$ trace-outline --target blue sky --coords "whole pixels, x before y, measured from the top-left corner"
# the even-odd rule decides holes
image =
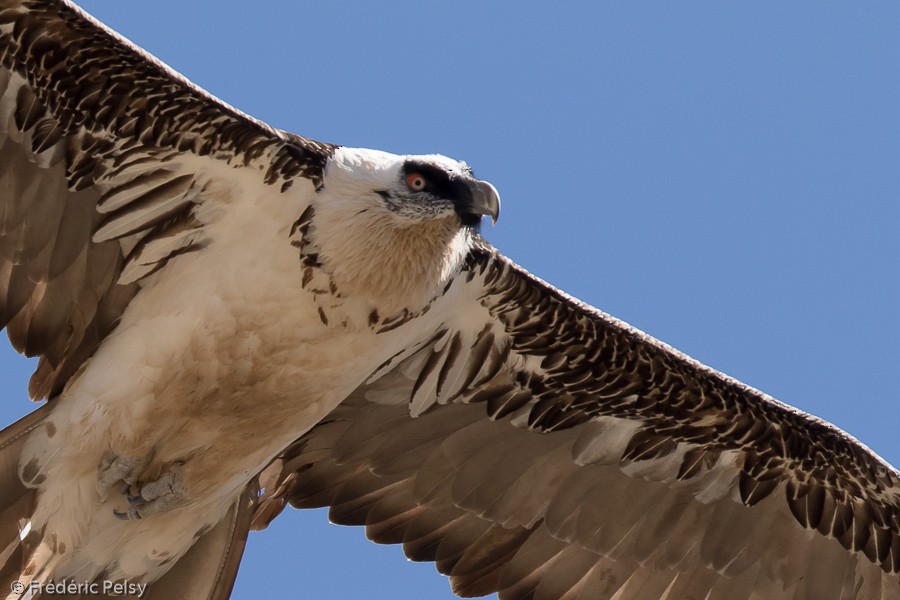
[[[503,212],[496,228],[485,227],[486,237],[519,263],[563,289],[723,371],[849,431],[895,465],[900,463],[897,368],[900,351],[900,201],[900,5],[894,3],[776,2],[434,2],[204,2],[92,0],[82,6],[214,94],[271,125],[325,141],[409,153],[439,152],[469,161],[478,176],[492,181],[502,193]],[[407,564],[399,547],[379,547],[366,541],[362,530],[327,525],[323,511],[288,511],[267,532],[252,535],[234,597],[441,599],[453,596],[432,565]],[[24,383],[31,367],[5,346],[0,354],[4,397],[0,419],[6,423],[30,410]]]

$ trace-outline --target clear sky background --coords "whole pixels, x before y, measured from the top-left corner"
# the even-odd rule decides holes
[[[82,3],[90,12],[219,97],[274,126],[328,142],[408,153],[438,152],[469,161],[478,176],[493,182],[502,193],[503,211],[497,228],[485,227],[485,236],[518,263],[563,289],[723,371],[849,431],[893,464],[900,464],[898,364],[900,349],[900,4],[894,2],[545,2],[278,2],[90,0]],[[267,532],[252,534],[234,598],[278,597],[314,600],[451,598],[449,586],[430,565],[407,564],[400,549],[368,543],[362,530],[328,525],[324,511],[287,511]],[[30,410],[24,387],[31,366],[6,347],[0,355],[3,397],[0,418],[6,423]]]

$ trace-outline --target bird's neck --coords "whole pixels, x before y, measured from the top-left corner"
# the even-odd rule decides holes
[[[325,208],[317,206],[300,235],[304,236],[303,253],[315,255],[318,268],[327,273],[336,292],[344,297],[363,297],[381,316],[404,312],[418,312],[440,293],[447,281],[457,272],[472,244],[471,234],[461,228],[453,217],[406,225],[384,214],[359,214],[333,207]]]

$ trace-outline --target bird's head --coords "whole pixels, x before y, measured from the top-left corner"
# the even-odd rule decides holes
[[[500,202],[497,190],[490,183],[475,179],[468,165],[441,155],[404,156],[364,149],[339,148],[329,163],[326,171],[324,191],[340,196],[360,211],[369,211],[393,218],[395,227],[410,227],[437,220],[456,221],[458,227],[479,228],[483,216],[490,216],[495,224],[499,216]]]
[[[314,238],[324,265],[339,287],[369,296],[375,301],[385,301],[393,307],[402,295],[419,302],[431,296],[458,269],[470,248],[484,216],[490,216],[495,223],[500,211],[499,194],[490,183],[476,179],[466,164],[440,155],[402,156],[367,149],[339,148],[327,163],[322,187],[313,203],[316,212]]]

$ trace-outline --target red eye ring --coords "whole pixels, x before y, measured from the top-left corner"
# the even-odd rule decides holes
[[[406,178],[406,184],[409,189],[416,192],[421,191],[425,189],[427,185],[427,181],[424,176],[417,172],[409,174]]]

